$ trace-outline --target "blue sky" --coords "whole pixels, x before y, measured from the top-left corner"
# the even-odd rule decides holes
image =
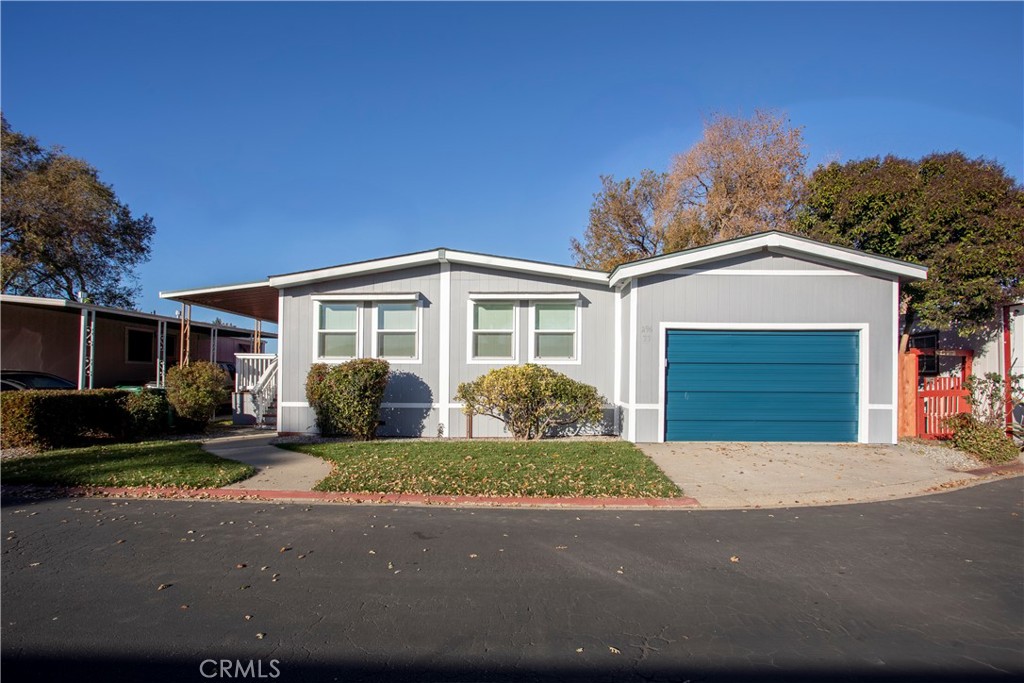
[[[2,3],[2,109],[14,128],[89,160],[136,213],[150,213],[158,226],[151,261],[140,269],[141,309],[172,313],[174,305],[156,298],[160,290],[260,279],[268,275],[441,246],[569,264],[569,238],[582,234],[601,173],[627,177],[647,167],[662,170],[700,136],[702,116],[717,112],[748,114],[755,108],[784,109],[793,124],[803,127],[811,165],[890,153],[910,157],[954,149],[996,160],[1018,179],[1024,178],[1024,6],[1020,3],[813,4],[673,3],[638,4]]]

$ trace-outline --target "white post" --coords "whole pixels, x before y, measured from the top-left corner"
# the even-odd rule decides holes
[[[93,388],[94,380],[95,336],[95,311],[83,307],[80,323],[78,390]]]
[[[156,383],[159,388],[165,388],[166,372],[167,331],[167,321],[161,320],[158,321],[157,344],[156,375]]]

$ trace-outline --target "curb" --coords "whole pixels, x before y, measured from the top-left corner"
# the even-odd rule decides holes
[[[1016,462],[968,470],[964,471],[964,473],[977,476],[996,475],[1002,475],[1018,473],[1024,473],[1024,462],[1017,460]]]
[[[701,506],[696,499],[687,497],[671,498],[618,498],[475,496],[469,495],[389,494],[235,489],[187,489],[168,487],[81,487],[59,488],[4,486],[4,493],[33,493],[56,492],[75,497],[110,497],[200,500],[269,501],[428,506],[470,506],[528,508],[562,508],[691,509]]]

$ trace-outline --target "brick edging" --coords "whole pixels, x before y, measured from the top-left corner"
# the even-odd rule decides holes
[[[72,496],[88,496],[142,498],[202,500],[246,500],[327,502],[357,504],[472,506],[503,507],[621,508],[655,509],[694,508],[700,505],[697,500],[689,497],[669,498],[632,498],[475,496],[471,495],[383,494],[338,492],[295,491],[214,488],[210,489],[188,489],[169,487],[80,487],[56,488],[3,486],[4,493],[57,492]]]

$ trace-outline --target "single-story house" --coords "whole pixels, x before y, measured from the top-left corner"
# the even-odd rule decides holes
[[[897,436],[897,346],[900,282],[926,278],[925,267],[773,231],[625,264],[610,273],[443,248],[280,275],[249,283],[164,292],[164,298],[278,323],[279,341],[274,370],[278,430],[283,433],[315,432],[315,420],[303,390],[312,363],[335,363],[358,357],[388,358],[395,373],[384,398],[382,435],[460,437],[467,433],[466,419],[453,397],[459,384],[503,365],[532,362],[547,365],[596,387],[607,401],[602,430],[633,442],[742,440],[895,443]],[[492,418],[476,416],[472,433],[476,436],[503,436],[503,426]]]
[[[0,361],[4,370],[23,370],[49,373],[79,384],[79,388],[101,388],[122,385],[141,385],[161,378],[165,369],[177,364],[180,351],[179,339],[181,321],[177,318],[63,299],[0,294]],[[212,360],[235,364],[236,354],[253,352],[254,331],[223,324],[191,322],[188,355],[191,360]],[[266,339],[275,337],[273,333],[263,333],[256,353],[265,350]]]

